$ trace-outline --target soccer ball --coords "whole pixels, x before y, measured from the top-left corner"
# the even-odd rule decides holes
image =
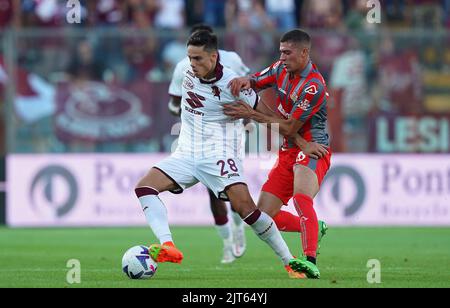
[[[155,273],[157,269],[158,265],[152,258],[149,254],[148,248],[142,245],[132,247],[126,251],[122,259],[122,269],[125,274],[131,279],[148,279],[152,277]]]

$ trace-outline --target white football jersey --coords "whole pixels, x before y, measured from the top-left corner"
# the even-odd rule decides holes
[[[241,77],[242,76],[246,76],[251,70],[245,65],[240,57],[237,53],[231,51],[219,50],[219,60],[222,65],[229,68]],[[169,88],[168,94],[174,96],[181,97],[182,94],[181,89],[185,71],[190,68],[190,62],[188,57],[186,57],[176,65]]]
[[[258,104],[259,98],[257,94],[251,89],[241,91],[239,97],[234,97],[228,87],[229,82],[233,79],[239,76],[230,69],[218,63],[216,70],[216,77],[210,81],[205,81],[200,79],[195,76],[190,67],[185,70],[182,87],[181,112],[181,130],[178,142],[176,153],[186,155],[195,155],[195,157],[200,159],[217,157],[224,158],[243,158],[243,125],[241,120],[233,120],[224,114],[222,105],[241,100],[253,108]]]

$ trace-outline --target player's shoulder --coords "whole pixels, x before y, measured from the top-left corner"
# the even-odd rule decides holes
[[[258,74],[260,76],[262,76],[269,72],[273,72],[279,70],[279,69],[283,69],[282,62],[279,60],[273,63],[269,66],[267,67]]]
[[[220,57],[222,61],[223,62],[240,61],[242,61],[241,57],[235,52],[233,51],[224,50],[220,49],[219,52]]]
[[[226,64],[221,63],[223,67],[223,75],[221,79],[221,82],[228,82],[235,78],[241,77],[236,73],[236,72],[227,66],[224,65]]]
[[[188,57],[186,57],[184,58],[176,64],[175,69],[175,71],[182,72],[183,72],[187,71],[190,67],[190,62]]]
[[[319,70],[315,64],[312,64],[312,68],[307,77],[308,79],[308,83],[316,83],[325,86],[326,84],[325,80]]]
[[[307,77],[307,81],[301,89],[301,91],[303,91],[307,94],[314,95],[323,93],[327,93],[327,90],[326,83],[323,77],[318,70],[311,70]]]

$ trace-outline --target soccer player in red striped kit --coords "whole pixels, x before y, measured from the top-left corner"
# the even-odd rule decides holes
[[[306,32],[299,29],[295,29],[284,34],[280,41],[280,59],[269,67],[264,70],[249,77],[243,77],[232,80],[229,85],[233,94],[237,96],[241,90],[252,88],[257,91],[274,86],[277,93],[277,110],[273,114],[260,112],[251,108],[240,102],[224,106],[224,113],[234,118],[249,118],[261,123],[279,124],[279,133],[284,136],[284,143],[279,152],[279,158],[269,175],[267,181],[263,186],[258,204],[258,208],[272,216],[276,220],[282,206],[287,204],[292,197],[299,216],[297,220],[292,216],[292,224],[300,224],[304,258],[293,260],[290,266],[305,273],[308,278],[320,278],[320,273],[316,263],[319,225],[316,213],[313,207],[313,201],[330,166],[331,152],[329,148],[329,139],[326,126],[327,120],[327,99],[328,95],[325,81],[315,65],[310,61],[311,39]],[[307,155],[310,146],[315,144],[321,145],[321,155],[315,159]],[[298,132],[303,139],[303,144],[299,144],[296,136]]]

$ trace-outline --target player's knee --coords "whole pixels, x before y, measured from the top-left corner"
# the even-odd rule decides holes
[[[258,209],[262,212],[264,212],[272,218],[276,216],[280,210],[280,209],[275,207],[264,205],[266,204],[259,205],[258,203]]]
[[[233,207],[235,211],[239,214],[241,218],[244,218],[256,210],[256,206],[251,198],[237,198],[239,199],[233,201]]]

